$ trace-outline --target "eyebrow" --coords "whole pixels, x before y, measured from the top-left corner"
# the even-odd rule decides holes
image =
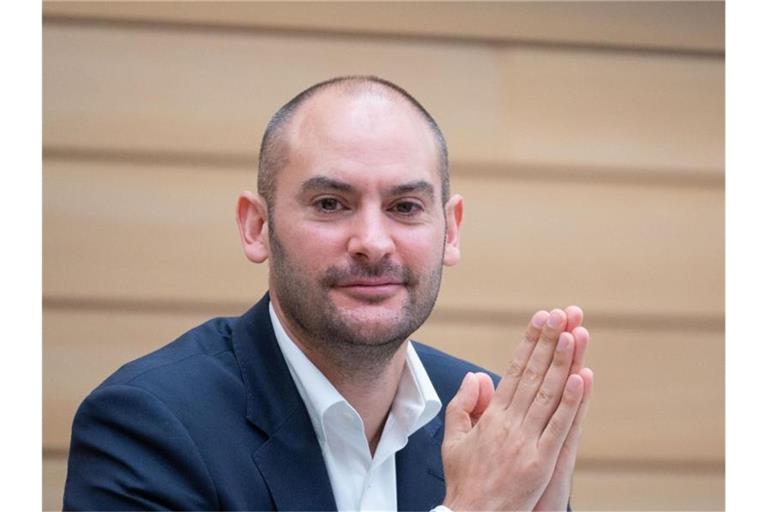
[[[301,193],[324,190],[334,190],[342,192],[349,192],[354,191],[354,187],[350,184],[346,182],[325,176],[314,176],[302,182],[301,189]],[[414,193],[418,193],[427,195],[434,198],[434,188],[432,184],[423,180],[415,180],[413,181],[404,183],[390,188],[388,193],[393,196]]]
[[[399,195],[413,193],[419,193],[428,195],[433,198],[434,194],[434,189],[433,185],[426,181],[422,180],[416,180],[414,181],[405,183],[391,188],[390,191],[390,195]]]
[[[348,183],[324,176],[315,176],[308,179],[302,183],[301,188],[302,192],[305,192],[330,189],[345,192],[353,191],[353,187]]]

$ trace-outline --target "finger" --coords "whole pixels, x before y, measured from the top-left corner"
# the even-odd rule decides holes
[[[584,382],[584,391],[582,401],[577,412],[570,430],[561,449],[557,464],[558,471],[563,471],[571,475],[575,467],[577,453],[585,418],[588,412],[593,381],[593,373],[590,369],[584,368],[579,373]]]
[[[563,391],[570,372],[574,351],[574,339],[572,333],[562,332],[559,338],[552,362],[540,387],[524,419],[524,429],[530,435],[539,437],[560,402],[563,395]]]
[[[528,325],[521,341],[516,348],[511,359],[507,369],[493,396],[493,401],[504,407],[509,404],[530,357],[538,341],[542,331],[549,317],[549,313],[545,311],[538,311],[532,317]]]
[[[459,389],[456,394],[446,407],[445,416],[445,440],[455,440],[470,431],[472,427],[471,414],[476,408],[480,392],[477,376],[473,373],[469,372],[465,376]]]
[[[583,368],[579,373],[585,383],[585,391],[584,396],[587,401],[591,396],[594,379],[594,372],[589,368]]]
[[[488,374],[481,372],[476,372],[475,375],[477,377],[479,388],[479,395],[474,408],[470,415],[473,427],[485,411],[490,403],[494,393],[494,387],[492,379]]]
[[[557,341],[566,324],[566,316],[562,310],[554,309],[551,313],[539,339],[520,379],[509,407],[511,415],[521,422],[525,416],[539,388],[550,365]]]
[[[539,447],[545,453],[547,457],[554,456],[559,453],[572,426],[583,397],[584,391],[584,381],[580,375],[569,375],[562,398],[559,405],[550,419],[539,440]]]
[[[588,346],[589,338],[589,331],[585,328],[580,326],[571,331],[574,337],[575,343],[574,355],[570,373],[574,374],[579,373],[582,368],[584,368],[585,358],[585,353]]]
[[[571,332],[577,327],[581,325],[583,321],[584,315],[582,309],[578,306],[572,305],[565,308],[565,312],[567,317],[567,324],[565,330]]]

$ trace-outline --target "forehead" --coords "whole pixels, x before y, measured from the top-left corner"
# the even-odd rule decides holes
[[[403,99],[386,93],[322,91],[310,99],[298,109],[286,133],[288,148],[288,163],[279,174],[278,180],[286,184],[301,181],[311,175],[327,175],[346,180],[369,184],[381,183],[388,186],[402,182],[424,180],[435,184],[435,190],[439,189],[438,148],[432,131],[419,112]]]

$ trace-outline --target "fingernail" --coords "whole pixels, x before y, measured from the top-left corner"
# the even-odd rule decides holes
[[[548,325],[551,327],[557,327],[561,324],[562,320],[561,313],[559,310],[556,310],[551,313],[548,320]]]
[[[568,343],[568,338],[564,333],[559,336],[558,342],[556,347],[556,351],[561,352],[567,347]]]
[[[539,329],[543,327],[547,319],[548,315],[546,312],[540,312],[533,316],[532,323],[535,328]]]
[[[567,389],[572,392],[576,392],[578,389],[580,382],[581,379],[577,376],[576,375],[572,375],[568,378],[567,385]]]

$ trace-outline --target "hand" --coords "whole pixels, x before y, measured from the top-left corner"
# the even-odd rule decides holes
[[[584,380],[584,396],[575,420],[567,437],[557,461],[553,475],[542,496],[535,506],[533,510],[542,511],[566,510],[568,505],[572,487],[572,477],[574,472],[578,447],[581,435],[583,422],[586,415],[593,381],[592,371],[583,367],[585,353],[589,339],[589,332],[581,325],[583,321],[583,312],[578,306],[570,306],[565,309],[567,320],[565,331],[574,334],[574,355],[570,374],[580,374]],[[481,392],[488,397],[479,401],[473,415],[476,419],[480,417],[489,403],[493,390],[491,380],[487,378],[481,381]],[[543,326],[550,314],[542,311],[536,314],[532,320]]]
[[[583,314],[580,308],[570,305],[565,311],[568,319],[566,329],[573,334],[575,343],[574,355],[570,373],[580,375],[584,381],[584,394],[581,405],[558,458],[553,476],[539,502],[535,505],[534,510],[539,511],[562,511],[567,509],[572,487],[572,478],[575,468],[576,458],[584,420],[586,416],[593,382],[593,376],[592,371],[584,367],[584,357],[589,339],[589,333],[581,324],[583,320]]]
[[[550,314],[541,311],[535,315],[528,327],[523,341],[517,348],[509,368],[494,394],[490,378],[481,374],[468,374],[457,394],[446,408],[446,430],[442,451],[446,480],[446,494],[445,505],[454,510],[468,509],[531,510],[541,499],[551,480],[562,449],[581,404],[586,384],[580,374],[569,375],[574,357],[575,340],[572,334],[564,331],[567,325],[566,312],[555,310]]]

